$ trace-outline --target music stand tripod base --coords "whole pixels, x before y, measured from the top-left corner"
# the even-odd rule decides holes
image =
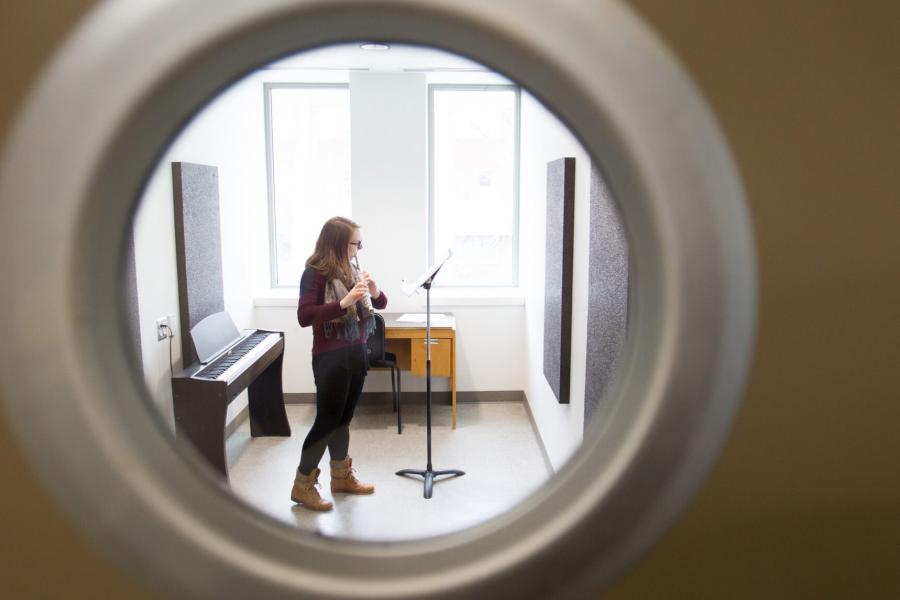
[[[435,479],[442,476],[464,476],[464,471],[452,469],[434,471],[432,467],[431,442],[431,347],[430,324],[430,291],[432,282],[437,273],[450,256],[449,250],[447,257],[431,267],[407,293],[411,294],[420,287],[426,289],[426,346],[427,350],[426,367],[426,398],[427,416],[426,420],[427,438],[427,466],[425,470],[405,469],[395,472],[399,476],[408,476],[413,475],[422,477],[424,481],[424,498],[429,500],[432,496]]]
[[[464,471],[453,469],[433,471],[430,468],[425,470],[405,469],[395,472],[399,476],[409,476],[414,475],[423,477],[424,481],[424,498],[429,500],[432,496],[434,480],[438,477],[446,475],[453,476],[461,476],[465,474]]]

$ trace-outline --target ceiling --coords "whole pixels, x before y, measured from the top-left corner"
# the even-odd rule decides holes
[[[328,46],[320,49],[303,52],[270,64],[265,68],[274,69],[315,69],[390,71],[475,71],[488,72],[487,68],[480,64],[451,53],[431,48],[409,45],[391,44],[390,50],[373,51],[360,48],[361,42]]]

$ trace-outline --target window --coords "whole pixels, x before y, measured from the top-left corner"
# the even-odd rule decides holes
[[[429,255],[432,261],[441,257],[449,247],[453,252],[454,258],[447,263],[436,283],[442,286],[515,286],[518,282],[518,170],[519,88],[508,85],[448,85],[434,84],[429,86],[430,155]]]
[[[264,86],[266,117],[270,228],[271,279],[273,287],[296,287],[323,222],[336,214],[351,215],[350,175],[350,114],[349,87],[344,84],[279,84],[269,83]]]

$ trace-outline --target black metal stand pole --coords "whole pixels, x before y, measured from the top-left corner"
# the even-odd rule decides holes
[[[424,478],[424,499],[431,499],[435,478],[446,475],[453,476],[464,476],[464,471],[453,469],[434,471],[432,465],[431,418],[431,346],[430,323],[430,289],[435,273],[423,286],[426,291],[426,415],[427,443],[427,465],[425,470],[405,469],[396,472],[398,476],[416,475]]]

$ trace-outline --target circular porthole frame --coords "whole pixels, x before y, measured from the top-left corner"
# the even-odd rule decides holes
[[[534,0],[225,0],[214,3],[132,3],[114,0],[97,7],[58,53],[29,96],[6,142],[0,170],[0,196],[3,205],[0,313],[7,340],[0,352],[0,387],[7,419],[47,489],[65,511],[120,566],[151,587],[167,593],[222,597],[464,598],[513,593],[518,597],[580,596],[609,582],[669,526],[710,469],[736,412],[752,353],[756,300],[755,263],[750,223],[737,170],[709,109],[678,64],[634,14],[616,1],[551,3]],[[182,125],[227,85],[259,65],[306,48],[364,38],[434,46],[471,57],[512,78],[539,98],[570,127],[602,168],[616,196],[629,242],[633,282],[623,368],[599,429],[586,437],[580,451],[538,494],[513,510],[478,527],[432,539],[380,545],[304,535],[245,508],[192,468],[154,422],[139,375],[132,370],[119,302],[119,251],[137,199],[153,164]]]

